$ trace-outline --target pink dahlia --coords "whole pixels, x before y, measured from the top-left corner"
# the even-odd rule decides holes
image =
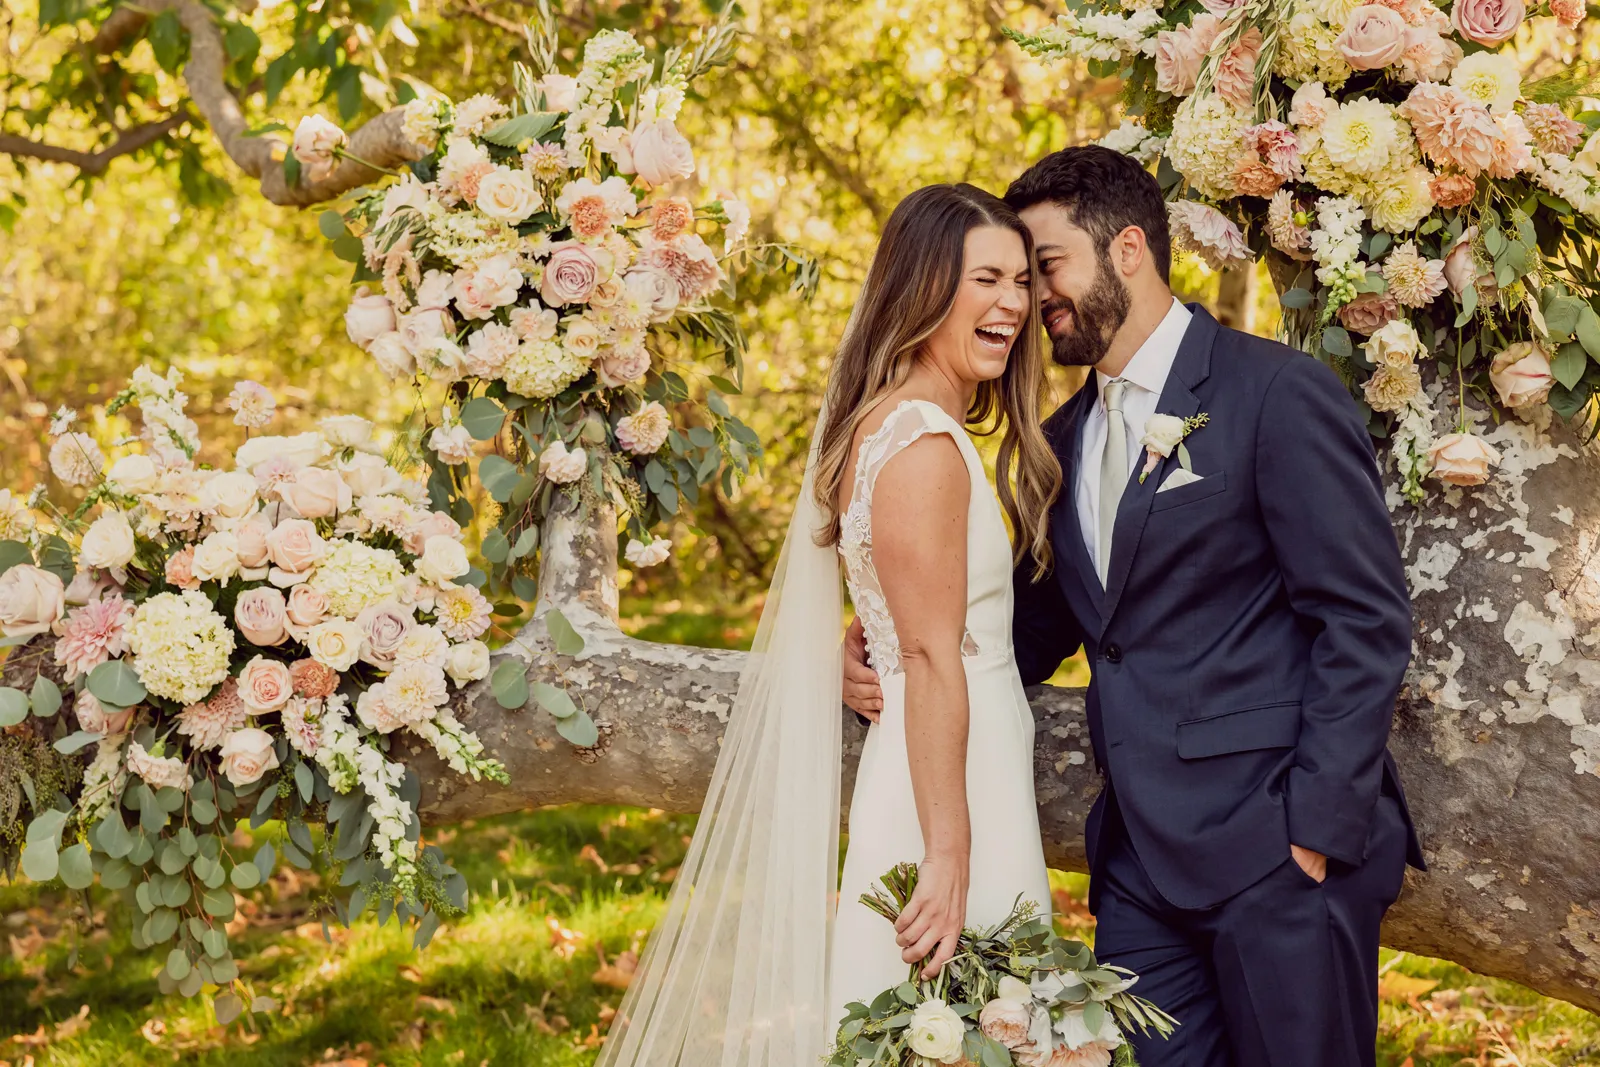
[[[70,682],[102,663],[123,654],[127,648],[126,629],[132,618],[133,606],[116,593],[104,599],[91,601],[69,613],[62,625],[61,635],[55,647],[55,661],[65,668],[64,679]]]
[[[240,696],[236,679],[229,676],[206,701],[184,707],[178,717],[177,732],[190,738],[196,749],[218,748],[228,733],[243,726],[249,713]]]

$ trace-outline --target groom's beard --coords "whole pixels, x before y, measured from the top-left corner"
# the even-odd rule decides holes
[[[1093,366],[1103,358],[1129,313],[1132,300],[1127,289],[1103,258],[1098,266],[1095,282],[1080,300],[1051,295],[1040,307],[1046,322],[1054,312],[1065,308],[1072,312],[1071,329],[1061,336],[1052,336],[1052,359],[1056,364],[1067,367]]]

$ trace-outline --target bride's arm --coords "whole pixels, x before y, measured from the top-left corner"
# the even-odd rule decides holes
[[[931,433],[902,451],[884,467],[874,486],[872,502],[872,558],[898,638],[905,681],[905,735],[914,795],[925,848],[918,887],[896,926],[905,961],[912,964],[933,953],[923,974],[931,978],[952,956],[964,921],[969,875],[970,829],[966,790],[966,749],[969,716],[968,695],[962,649],[966,618],[967,522],[971,484],[966,464],[952,437]]]

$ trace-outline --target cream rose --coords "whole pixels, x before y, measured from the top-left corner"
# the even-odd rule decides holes
[[[80,547],[80,563],[86,567],[108,570],[122,570],[133,559],[135,552],[134,532],[125,514],[121,511],[109,510],[100,515],[85,532]]]
[[[539,209],[543,202],[531,176],[525,171],[500,167],[481,180],[475,205],[484,214],[511,225],[519,224]]]
[[[1140,441],[1141,446],[1164,457],[1169,456],[1185,436],[1183,419],[1172,415],[1157,414],[1152,416],[1146,421],[1144,434]]]
[[[308,651],[312,658],[334,670],[342,672],[354,665],[359,658],[364,636],[360,627],[354,622],[342,619],[330,619],[311,628],[305,640]]]
[[[285,619],[285,627],[296,640],[305,641],[310,630],[326,619],[329,606],[327,595],[309,585],[303,583],[292,587],[288,595]]]
[[[280,661],[257,655],[249,661],[238,676],[238,693],[244,704],[257,713],[274,712],[284,706],[293,694],[293,684],[287,665]]]
[[[425,580],[441,585],[452,581],[470,571],[470,564],[465,550],[459,541],[452,537],[440,535],[427,537],[423,551],[415,566],[416,572]]]
[[[87,732],[104,735],[117,735],[126,731],[137,708],[124,708],[109,712],[92,693],[86,689],[79,693],[74,703],[74,713],[81,729]]]
[[[566,351],[584,361],[592,360],[598,352],[601,338],[601,331],[594,321],[585,316],[569,317],[567,328],[563,336],[562,343]]]
[[[210,581],[225,582],[237,574],[240,566],[237,537],[232,531],[221,531],[209,535],[196,546],[191,568],[194,578],[202,582]]]
[[[274,566],[291,573],[306,573],[328,552],[328,546],[318,533],[313,523],[306,519],[286,519],[277,525],[266,538],[269,559]]]
[[[347,142],[346,134],[341,128],[318,115],[307,115],[302,118],[293,135],[292,152],[298,162],[306,168],[306,177],[312,182],[320,182],[331,175],[338,162],[337,150],[342,148]]]
[[[694,159],[691,145],[670,120],[661,119],[653,122],[643,123],[630,133],[627,140],[627,153],[631,158],[632,167],[641,179],[652,185],[662,185],[694,173]]]
[[[1526,12],[1524,0],[1455,0],[1450,17],[1453,28],[1465,39],[1487,46],[1499,45],[1513,37],[1524,20]]]
[[[380,371],[393,380],[398,380],[411,377],[415,372],[415,358],[407,346],[402,333],[396,330],[381,335],[373,340],[368,351],[378,364]]]
[[[386,295],[372,293],[364,286],[358,289],[345,314],[344,319],[349,340],[365,350],[379,337],[396,329],[396,320],[393,307]]]
[[[220,768],[231,784],[237,788],[256,783],[267,771],[279,766],[272,736],[262,729],[247,727],[232,731],[225,736],[218,751]]]
[[[400,317],[399,330],[400,339],[406,351],[413,357],[423,357],[432,352],[440,341],[449,340],[452,332],[452,321],[449,312],[441,308],[421,308]]]
[[[956,1063],[961,1058],[965,1029],[962,1019],[940,999],[933,998],[920,1004],[913,1010],[911,1020],[906,1029],[908,1043],[913,1051],[923,1057],[943,1063]]]
[[[308,466],[320,461],[329,454],[329,447],[322,435],[315,431],[291,436],[263,436],[251,438],[236,451],[235,460],[237,468],[253,471],[259,464],[271,460],[280,460],[294,467]]]
[[[232,530],[236,539],[236,550],[239,563],[242,568],[253,569],[266,566],[268,562],[268,550],[267,539],[273,528],[271,521],[263,512],[259,512]]]
[[[227,519],[238,519],[247,516],[256,505],[258,485],[253,475],[244,470],[216,473],[206,481],[201,490],[201,506],[205,510]]]
[[[350,509],[353,499],[350,487],[336,472],[322,468],[308,467],[297,471],[293,477],[279,486],[279,497],[300,516],[307,519],[325,518]]]
[[[472,639],[450,647],[445,665],[445,671],[458,686],[462,686],[472,681],[480,680],[488,675],[490,663],[490,653],[487,645],[480,640]]]
[[[374,442],[374,424],[366,418],[355,415],[341,415],[324,418],[319,424],[319,430],[326,441],[335,449],[353,449],[377,454],[382,452]]]
[[[1548,351],[1535,342],[1518,342],[1509,346],[1493,358],[1490,373],[1491,382],[1504,405],[1514,410],[1545,401],[1553,385],[1553,380]]]
[[[589,249],[577,242],[564,242],[556,247],[546,265],[540,289],[544,303],[557,307],[587,302],[599,281],[599,265]]]
[[[247,590],[239,595],[235,603],[234,621],[242,636],[252,644],[263,647],[270,647],[282,644],[288,637],[286,626],[286,601],[281,591],[268,585]]]
[[[337,463],[337,471],[354,496],[358,498],[395,492],[401,480],[399,473],[392,468],[383,457],[369,453],[359,452],[346,459],[342,458]]]
[[[385,670],[392,667],[401,644],[416,625],[413,610],[392,601],[387,601],[364,608],[354,621],[364,634],[359,656],[363,661]]]
[[[1031,1015],[1028,1005],[1032,1000],[1020,1002],[1004,997],[996,997],[985,1005],[979,1016],[978,1022],[980,1031],[1008,1049],[1014,1049],[1028,1041]]]
[[[1499,464],[1501,457],[1499,451],[1475,435],[1468,433],[1453,433],[1437,439],[1430,451],[1434,476],[1450,485],[1469,486],[1482,484],[1488,480],[1490,468]]]
[[[137,495],[152,491],[156,486],[158,479],[158,471],[154,462],[146,455],[136,453],[121,457],[113,463],[106,473],[107,481],[119,491],[129,495]]]
[[[450,516],[443,512],[429,511],[422,515],[417,522],[408,528],[403,538],[403,546],[407,552],[417,555],[421,555],[428,540],[435,536],[459,537],[462,527]]]
[[[545,97],[546,110],[554,112],[566,112],[571,110],[575,103],[577,87],[576,79],[570,76],[551,73],[543,76],[537,85]]]
[[[1406,320],[1396,319],[1377,329],[1363,346],[1369,360],[1376,364],[1392,367],[1403,367],[1411,364],[1421,350],[1421,342],[1413,326]]]

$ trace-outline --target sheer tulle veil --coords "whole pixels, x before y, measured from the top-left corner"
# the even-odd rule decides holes
[[[841,746],[841,585],[837,552],[814,541],[823,521],[812,491],[818,446],[827,411],[815,427],[805,477],[745,669],[692,844],[635,979],[616,1016],[597,1067],[815,1067],[832,1040],[834,1020],[825,1019],[827,966],[837,881]]]

